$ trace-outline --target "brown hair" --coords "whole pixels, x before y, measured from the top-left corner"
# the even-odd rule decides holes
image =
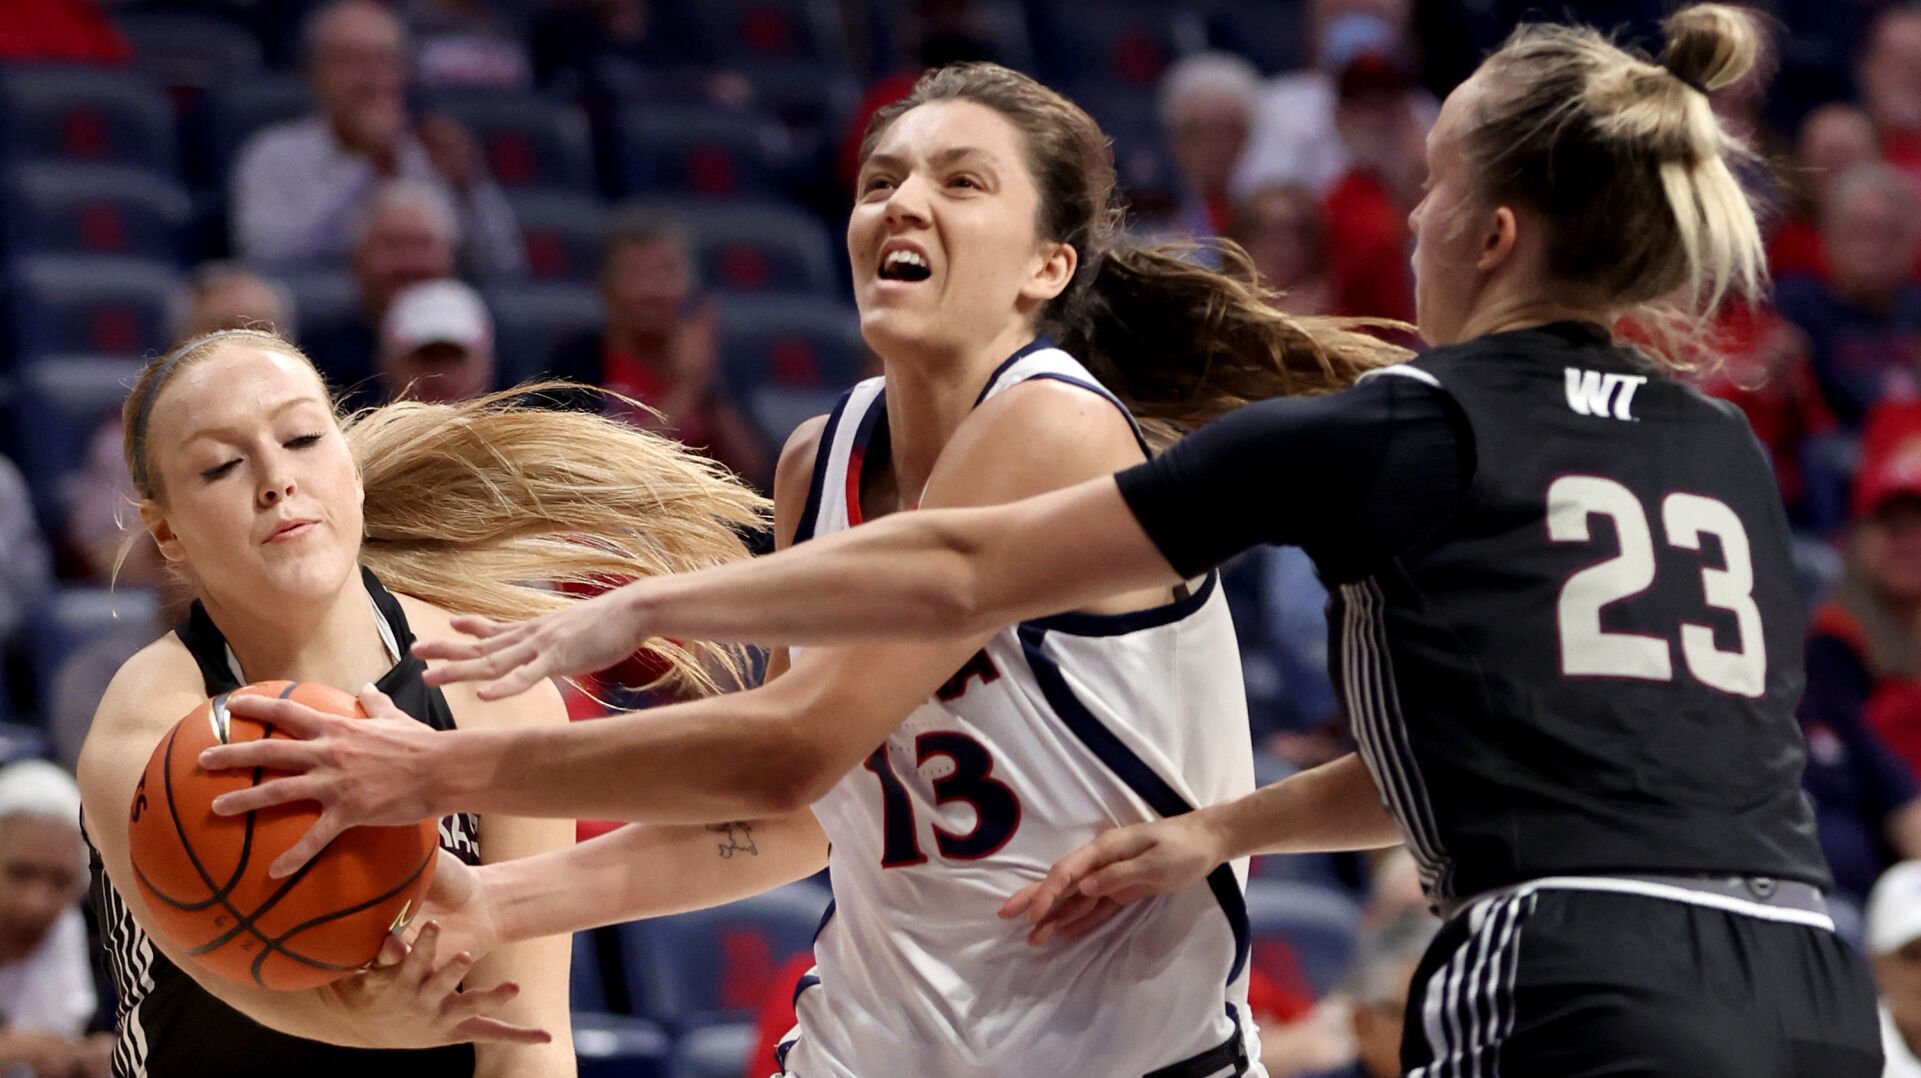
[[[1762,42],[1752,15],[1731,6],[1709,3],[1685,8],[1665,20],[1666,45],[1659,62],[1622,48],[1586,26],[1533,25],[1519,28],[1477,73],[1484,91],[1464,129],[1462,146],[1485,204],[1521,203],[1540,211],[1546,234],[1548,288],[1570,306],[1640,311],[1646,321],[1677,314],[1697,329],[1727,295],[1753,300],[1765,286],[1765,259],[1755,214],[1729,164],[1747,159],[1747,148],[1720,126],[1707,94],[1738,81],[1755,64]]]
[[[1076,104],[1027,76],[992,63],[966,63],[939,68],[924,75],[906,97],[877,111],[867,129],[859,155],[864,162],[887,127],[912,108],[934,101],[965,100],[996,110],[1023,134],[1040,199],[1038,231],[1077,250],[1078,265],[1067,287],[1043,310],[1038,328],[1076,356],[1135,413],[1157,446],[1248,401],[1284,394],[1312,394],[1344,388],[1367,370],[1407,358],[1407,351],[1363,332],[1361,327],[1394,323],[1283,314],[1272,307],[1245,252],[1233,242],[1139,246],[1123,237],[1124,208],[1118,196],[1111,147],[1096,123]],[[1195,261],[1208,253],[1220,260],[1218,271]]]
[[[402,401],[337,419],[363,479],[365,533],[359,559],[392,590],[459,612],[516,620],[561,609],[580,596],[552,588],[555,583],[598,587],[623,579],[698,569],[747,556],[743,534],[763,526],[768,504],[715,463],[666,438],[600,415],[529,407],[525,401],[543,392],[582,387],[545,382],[449,405]],[[262,330],[228,330],[203,335],[145,366],[123,407],[125,457],[138,495],[160,502],[166,495],[152,466],[148,429],[155,404],[176,373],[234,343],[310,360],[285,338]],[[654,640],[643,648],[668,664],[670,679],[691,687],[714,688],[713,671],[738,676],[740,652],[732,647]]]

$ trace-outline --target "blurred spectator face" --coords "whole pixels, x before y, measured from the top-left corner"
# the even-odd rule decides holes
[[[1841,295],[1863,302],[1883,303],[1910,279],[1917,239],[1921,237],[1921,211],[1905,179],[1891,169],[1868,165],[1848,170],[1834,180],[1822,225],[1823,239],[1834,286]]]
[[[1885,131],[1911,132],[1921,130],[1921,11],[1897,10],[1884,14],[1877,22],[1858,71],[1864,106],[1878,128]]]
[[[1356,50],[1345,38],[1360,25],[1342,17],[1357,15],[1367,16],[1385,26],[1389,33],[1389,46],[1406,38],[1411,21],[1412,5],[1410,0],[1314,0],[1310,13],[1318,67],[1330,74],[1336,74]]]
[[[1867,948],[1883,1002],[1903,1030],[1921,1029],[1921,862],[1906,861],[1889,868],[1876,883],[1866,909]]]
[[[437,280],[411,287],[396,297],[382,326],[381,375],[390,397],[449,404],[482,395],[492,389],[494,366],[491,319],[479,295],[467,285],[454,280]]]
[[[452,276],[455,268],[455,246],[443,223],[428,207],[403,201],[391,201],[375,206],[353,255],[353,265],[367,313],[377,318],[383,316],[396,294],[409,285]]]
[[[1414,118],[1415,75],[1410,67],[1388,53],[1368,52],[1355,56],[1337,75],[1336,129],[1356,168],[1386,180],[1419,171],[1423,134]]]
[[[362,0],[347,0],[317,15],[312,30],[309,77],[323,113],[345,142],[354,147],[390,147],[405,125],[405,42],[401,24],[380,5]]]
[[[81,834],[76,822],[57,817],[22,814],[0,819],[0,964],[17,962],[32,954],[45,940],[58,918],[81,898],[85,885]]]
[[[1177,165],[1195,191],[1205,197],[1214,197],[1224,192],[1248,135],[1249,119],[1245,102],[1231,94],[1209,93],[1194,95],[1182,104],[1169,132],[1171,149]]]
[[[662,340],[674,334],[692,286],[690,260],[683,244],[672,236],[662,236],[647,241],[617,243],[609,252],[600,283],[609,312],[610,327],[619,335]]]
[[[266,325],[287,333],[287,313],[280,296],[270,284],[252,273],[236,269],[218,271],[204,276],[191,291],[188,307],[176,331],[176,339],[184,340],[213,331]]]
[[[1830,104],[1813,110],[1803,122],[1797,153],[1805,184],[1813,202],[1817,207],[1825,204],[1833,179],[1853,165],[1879,160],[1879,149],[1873,126],[1866,113],[1850,105]]]
[[[1921,603],[1921,491],[1900,496],[1887,501],[1864,522],[1861,529],[1861,554],[1871,579],[1888,598],[1899,604]]]
[[[1274,187],[1257,192],[1236,208],[1231,236],[1247,250],[1266,285],[1285,292],[1317,277],[1324,271],[1323,226],[1319,201],[1304,187]]]

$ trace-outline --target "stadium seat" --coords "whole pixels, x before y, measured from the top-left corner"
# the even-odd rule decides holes
[[[8,721],[0,721],[0,766],[25,759],[46,759],[51,757],[51,743],[46,734],[37,728]]]
[[[14,255],[42,253],[132,255],[173,262],[183,262],[185,239],[192,209],[187,192],[170,178],[136,166],[45,161],[16,165],[6,171],[0,218],[4,218],[5,250]]]
[[[31,491],[41,520],[50,524],[63,519],[64,489],[68,477],[84,465],[91,442],[100,425],[118,414],[142,364],[136,359],[68,355],[42,359],[27,366],[20,374],[15,428],[11,437],[13,455]]]
[[[562,281],[544,281],[492,286],[483,290],[483,296],[494,319],[497,383],[507,386],[535,377],[548,368],[549,361],[557,347],[572,336],[599,328],[605,312],[599,294],[591,285]]]
[[[539,280],[591,281],[597,276],[602,259],[608,213],[602,202],[591,194],[555,189],[506,190],[505,194],[521,231],[529,274]]]
[[[749,1022],[774,986],[773,979],[780,966],[792,956],[809,950],[831,896],[821,889],[804,881],[716,908],[621,925],[622,952],[629,985],[635,987],[636,1007],[641,1014],[682,1031],[723,1022]]]
[[[570,1008],[576,1012],[607,1013],[611,1011],[608,994],[594,930],[573,933],[570,967]]]
[[[176,131],[172,104],[163,89],[142,74],[87,66],[43,65],[10,65],[0,68],[0,149],[12,160],[54,159],[142,166],[171,176],[176,174]]]
[[[79,255],[33,255],[9,260],[7,270],[10,304],[9,318],[17,361],[64,353],[138,356],[161,349],[166,343],[169,300],[178,282],[174,269],[166,263],[128,257]]]
[[[830,0],[699,0],[697,18],[686,19],[684,29],[696,37],[700,51],[723,67],[731,67],[755,60],[810,60],[848,70],[848,53],[838,5]]]
[[[749,1064],[764,1062],[750,1059],[758,1041],[760,1031],[750,1022],[716,1024],[689,1031],[677,1040],[674,1053],[674,1078],[739,1078],[748,1071]],[[775,1063],[770,1057],[759,1070],[771,1073]]]
[[[625,194],[689,195],[720,198],[749,194],[776,195],[786,186],[789,146],[785,130],[754,113],[724,108],[692,106],[662,106],[627,110],[618,117],[613,134],[615,163],[621,191]]]
[[[35,630],[29,643],[40,700],[50,699],[55,675],[66,657],[100,634],[123,624],[149,625],[158,617],[158,598],[155,592],[123,586],[115,587],[68,586],[57,589],[43,604],[34,620]]]
[[[1151,89],[1178,55],[1199,48],[1205,41],[1205,26],[1195,13],[1155,0],[1107,0],[1098,4],[1035,4],[1035,36],[1042,49],[1041,61],[1046,75],[1053,80],[1072,81],[1087,77],[1104,78]]]
[[[1247,900],[1255,964],[1283,981],[1290,975],[1283,967],[1288,953],[1310,983],[1317,997],[1334,988],[1345,974],[1353,954],[1361,913],[1359,905],[1346,894],[1328,887],[1292,881],[1258,878],[1248,881]]]
[[[1027,18],[1021,0],[975,0],[967,6],[976,13],[975,28],[984,41],[986,57],[1016,70],[1035,71],[1034,51]],[[869,69],[877,73],[919,69],[922,59],[908,33],[916,0],[874,0],[867,4],[868,20],[865,28],[870,50]]]
[[[640,204],[678,224],[686,232],[702,283],[706,288],[733,293],[766,292],[834,296],[845,290],[833,255],[832,238],[815,217],[781,203],[765,200],[738,200],[721,203],[689,199],[650,199]]]
[[[1081,79],[1070,87],[1070,96],[1094,118],[1113,142],[1117,179],[1138,212],[1171,205],[1178,198],[1180,181],[1160,123],[1156,98],[1153,87],[1133,85],[1108,78]]]
[[[736,392],[759,386],[830,390],[837,393],[849,387],[859,375],[869,353],[859,333],[858,314],[850,307],[834,301],[795,296],[724,296],[719,315],[723,375]]]
[[[1258,4],[1221,4],[1207,16],[1207,36],[1210,47],[1240,55],[1253,62],[1263,74],[1270,76],[1302,67],[1307,61],[1307,17],[1303,0],[1266,0]]]
[[[228,19],[204,12],[138,8],[114,11],[111,17],[115,28],[132,45],[135,63],[165,88],[198,91],[251,78],[264,66],[262,43],[250,30]]]
[[[202,186],[224,188],[238,152],[252,134],[265,126],[307,115],[315,108],[307,83],[297,75],[269,73],[223,84],[210,90],[189,123],[190,143],[194,148],[190,181]]]
[[[739,73],[753,86],[755,101],[762,112],[781,121],[798,139],[839,139],[860,98],[860,86],[843,66],[811,60],[756,60],[738,66]]]
[[[672,1046],[669,1036],[654,1023],[632,1018],[576,1011],[572,1016],[572,1028],[579,1078],[674,1078],[671,1070]]]
[[[293,301],[294,325],[299,334],[336,326],[354,319],[359,311],[360,301],[358,286],[349,271],[338,269],[314,268],[310,269],[284,269],[276,271],[271,275],[286,288]]]
[[[427,101],[427,111],[443,113],[464,126],[477,142],[494,180],[505,189],[552,187],[587,193],[595,191],[594,161],[587,120],[578,106],[534,93],[471,92],[436,94]]]

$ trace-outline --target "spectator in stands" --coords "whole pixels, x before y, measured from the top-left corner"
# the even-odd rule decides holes
[[[1846,103],[1831,103],[1816,108],[1803,120],[1794,160],[1789,171],[1789,212],[1769,237],[1770,270],[1779,278],[1799,274],[1826,276],[1827,263],[1819,227],[1836,178],[1851,167],[1882,159],[1873,124],[1864,111]]]
[[[420,85],[431,87],[459,87],[519,90],[532,84],[532,68],[528,49],[512,22],[501,17],[486,0],[411,0],[403,9],[413,43],[413,69]]]
[[[9,0],[5,18],[0,20],[0,60],[115,65],[127,64],[133,53],[129,45],[92,0]]]
[[[1917,612],[1921,610],[1921,431],[1890,444],[1870,446],[1856,490],[1857,522],[1847,568],[1833,598],[1817,610],[1806,651],[1806,683],[1800,715],[1810,754],[1803,784],[1814,803],[1822,846],[1841,891],[1860,901],[1881,871],[1897,860],[1921,857],[1921,802],[1914,772],[1871,727],[1870,706],[1888,706],[1877,690],[1881,677],[1915,669]]]
[[[1866,910],[1866,945],[1881,999],[1880,1016],[1886,1065],[1884,1078],[1921,1078],[1921,862],[1907,862],[1891,867],[1876,884]]]
[[[1422,956],[1440,927],[1438,920],[1424,911],[1406,912],[1391,921],[1363,928],[1344,995],[1349,1008],[1357,1057],[1351,1068],[1337,1073],[1333,1078],[1398,1078],[1401,1041],[1410,983]]]
[[[1328,251],[1335,314],[1413,320],[1414,314],[1408,217],[1419,200],[1426,171],[1425,128],[1416,120],[1420,94],[1414,69],[1394,52],[1371,48],[1358,53],[1339,71],[1333,124],[1348,163],[1326,194],[1324,212],[1331,234],[1340,238]]]
[[[1916,774],[1921,774],[1921,404],[1909,403],[1877,408],[1868,425],[1854,499],[1855,522],[1842,578],[1831,598],[1816,610],[1810,647],[1809,694],[1819,693],[1830,708],[1858,711],[1878,737]]]
[[[380,346],[380,380],[388,400],[405,398],[435,403],[454,403],[481,395],[493,389],[495,367],[492,318],[478,293],[460,281],[448,279],[415,284],[396,296],[383,322]]]
[[[906,96],[925,69],[972,61],[992,61],[1015,67],[1015,58],[1004,55],[996,47],[992,24],[995,14],[971,0],[914,0],[901,31],[912,55],[899,57],[899,66],[875,79],[864,92],[841,135],[835,157],[835,172],[842,191],[852,191],[859,165],[861,145],[871,118],[880,108]]]
[[[278,265],[323,262],[344,257],[349,251],[349,225],[385,181],[399,178],[435,188],[456,211],[467,241],[461,256],[470,270],[481,276],[513,275],[524,267],[520,235],[506,200],[487,175],[473,138],[445,116],[413,117],[405,101],[406,41],[400,22],[382,5],[371,0],[337,0],[314,15],[307,26],[307,69],[320,109],[319,114],[269,127],[253,136],[240,151],[232,176],[233,238],[238,253],[254,262]]]
[[[1921,395],[1921,285],[1914,276],[1914,252],[1921,239],[1921,200],[1900,172],[1885,164],[1862,164],[1849,169],[1834,179],[1820,223],[1829,273],[1826,282],[1806,276],[1783,281],[1777,291],[1780,312],[1809,336],[1812,369],[1826,404],[1846,430],[1857,431],[1868,408],[1883,398],[1906,399]]]
[[[1868,41],[1855,72],[1863,106],[1874,125],[1884,156],[1921,186],[1921,10],[1911,6],[1885,5],[1869,30]]]
[[[1282,294],[1273,305],[1293,315],[1326,314],[1334,303],[1327,267],[1327,230],[1319,198],[1306,187],[1296,184],[1268,187],[1234,203],[1225,235],[1246,248],[1265,286]]]
[[[667,218],[631,206],[616,213],[609,227],[606,252],[599,283],[607,314],[603,328],[565,342],[551,359],[550,370],[557,376],[609,389],[645,404],[660,414],[623,409],[629,419],[703,449],[747,480],[763,486],[771,479],[771,453],[759,433],[729,394],[719,375],[714,304],[695,297],[694,269],[685,238]]]
[[[1164,74],[1158,90],[1158,118],[1181,180],[1180,200],[1174,219],[1157,224],[1180,236],[1207,237],[1225,232],[1230,218],[1229,182],[1244,147],[1261,90],[1258,71],[1245,60],[1232,54],[1213,52],[1190,56],[1179,61]]]
[[[1337,85],[1344,70],[1361,57],[1394,57],[1399,64],[1407,65],[1409,0],[1315,0],[1310,9],[1311,39],[1314,43],[1314,66],[1272,79],[1264,90],[1250,139],[1233,181],[1234,193],[1244,196],[1266,186],[1298,182],[1323,195],[1350,169],[1350,149],[1336,125]],[[1424,134],[1438,114],[1438,102],[1424,90],[1415,90],[1404,97],[1414,128]]]
[[[333,325],[309,325],[300,342],[335,389],[345,389],[357,401],[362,383],[374,373],[379,329],[395,296],[409,285],[454,276],[460,225],[452,209],[434,186],[398,179],[382,187],[357,221],[353,235],[352,270],[359,295],[359,310],[351,320]]]
[[[1738,405],[1770,455],[1783,498],[1797,523],[1813,527],[1812,510],[1807,504],[1801,457],[1814,440],[1830,434],[1835,424],[1822,399],[1809,362],[1807,336],[1769,305],[1727,304],[1717,317],[1709,335],[1715,352],[1701,372],[1700,390]]]
[[[173,301],[172,340],[179,341],[219,329],[266,327],[292,339],[295,334],[293,299],[282,285],[263,277],[232,261],[209,261],[192,269]]]
[[[62,769],[45,761],[27,760],[0,767],[0,1070],[12,1075],[19,1066],[42,1078],[107,1078],[112,1047],[112,1034],[85,1034],[97,1006],[89,956],[87,931],[79,905],[87,884],[87,860],[79,825],[80,799],[74,781]]]
[[[48,549],[38,528],[28,486],[22,474],[10,459],[0,455],[0,549],[6,552],[0,559],[0,645],[5,645],[24,627],[33,608],[52,588],[52,569]]]

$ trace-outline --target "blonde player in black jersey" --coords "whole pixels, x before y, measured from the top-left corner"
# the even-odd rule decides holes
[[[1258,542],[1301,544],[1333,591],[1330,624],[1339,684],[1362,751],[1227,804],[1106,834],[1011,899],[1003,914],[1033,919],[1036,939],[1084,933],[1129,904],[1190,885],[1227,857],[1408,843],[1445,925],[1411,991],[1402,1062],[1418,1078],[1478,1075],[1866,1078],[1881,1073],[1872,984],[1824,910],[1828,877],[1798,783],[1805,753],[1796,723],[1803,622],[1780,504],[1764,457],[1738,413],[1683,386],[1656,360],[1612,341],[1612,324],[1663,306],[1696,321],[1725,297],[1753,298],[1765,275],[1757,223],[1730,167],[1742,150],[1718,124],[1707,97],[1750,69],[1759,39],[1746,13],[1709,3],[1674,14],[1659,61],[1626,52],[1587,28],[1525,27],[1448,98],[1428,144],[1428,194],[1413,216],[1419,323],[1432,351],[1329,398],[1259,402],[1207,427],[1146,466],[1008,506],[904,515],[749,564],[634,586],[578,611],[518,625],[459,621],[481,640],[434,649],[457,662],[438,676],[487,680],[482,695],[505,696],[556,672],[590,669],[654,633],[806,643],[978,632],[1126,589],[1171,584]]]
[[[349,691],[377,682],[422,727],[482,729],[565,722],[560,698],[550,685],[513,708],[424,685],[410,633],[445,634],[449,606],[538,612],[565,600],[527,581],[592,578],[707,565],[746,554],[734,528],[754,525],[763,501],[675,443],[593,415],[534,412],[494,399],[457,405],[397,404],[343,421],[310,361],[282,337],[233,329],[197,337],[146,366],[126,404],[126,454],[144,527],[196,597],[190,617],[122,665],[105,693],[78,762],[87,837],[94,848],[94,893],[119,997],[113,1070],[117,1078],[153,1075],[394,1078],[563,1077],[575,1073],[567,1009],[568,939],[534,939],[482,957],[436,947],[437,929],[427,926],[404,963],[305,991],[276,992],[220,979],[200,969],[192,955],[146,931],[144,899],[131,882],[128,809],[149,756],[179,716],[244,682],[279,679],[323,682]],[[468,862],[496,862],[572,845],[569,822],[461,814],[441,820],[441,848]],[[677,652],[671,657],[692,673],[698,658]]]

